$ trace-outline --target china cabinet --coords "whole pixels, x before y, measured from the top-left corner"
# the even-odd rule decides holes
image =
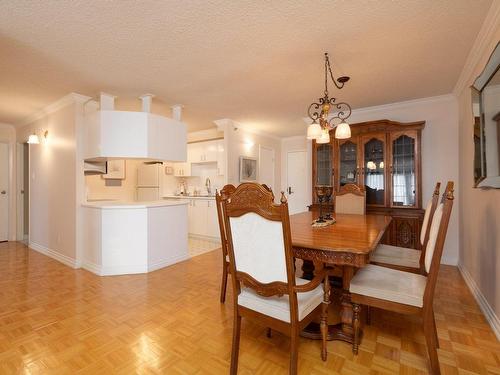
[[[337,192],[344,184],[353,183],[366,189],[366,212],[370,214],[383,214],[392,216],[392,223],[384,238],[385,243],[402,247],[421,248],[418,240],[424,212],[422,208],[421,153],[421,132],[426,122],[401,123],[388,120],[378,120],[351,125],[351,138],[342,140],[335,139],[333,130],[328,144],[318,144],[313,140],[312,171],[312,185],[333,185]],[[312,188],[313,193],[311,209],[317,209],[318,200]]]

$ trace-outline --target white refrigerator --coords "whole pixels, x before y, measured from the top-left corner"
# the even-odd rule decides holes
[[[143,163],[138,167],[137,180],[137,201],[156,201],[161,199],[162,172],[163,168],[163,163]]]

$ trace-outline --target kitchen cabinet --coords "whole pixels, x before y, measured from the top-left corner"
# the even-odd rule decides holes
[[[191,163],[187,162],[183,162],[185,163],[175,163],[173,164],[174,168],[174,176],[179,177],[187,177],[191,176]]]
[[[192,163],[200,163],[217,162],[218,146],[218,139],[213,141],[209,141],[192,143],[188,145],[188,161]]]
[[[190,199],[188,206],[188,230],[190,235],[220,239],[220,234],[219,230],[217,212],[215,202],[213,199],[202,199],[199,198],[195,199]]]
[[[83,158],[87,160],[101,160],[109,158],[117,158],[121,159],[134,158],[177,161],[186,160],[186,146],[187,136],[185,124],[179,121],[150,113],[142,112],[103,110],[86,113],[84,117],[84,139]]]

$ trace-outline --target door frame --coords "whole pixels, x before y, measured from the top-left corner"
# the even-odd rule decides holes
[[[0,141],[0,144],[5,144],[7,147],[7,158],[6,162],[7,166],[7,190],[9,193],[11,189],[11,176],[12,168],[11,146],[10,142]],[[12,201],[10,192],[9,194],[8,192],[7,197],[7,232],[6,230],[7,235],[6,240],[0,240],[0,242],[8,242],[10,238],[11,232],[10,234],[11,228],[11,205]]]
[[[259,154],[258,159],[259,169],[258,173],[259,179],[261,175],[262,157],[262,149],[264,149],[268,151],[271,151],[273,155],[273,172],[272,174],[273,178],[272,183],[270,187],[274,193],[276,197],[278,197],[277,192],[275,188],[276,182],[276,152],[274,148],[266,146],[259,144]]]
[[[16,142],[16,147],[16,240],[20,241],[24,240],[24,196],[21,196],[21,190],[24,190],[24,147],[23,143]]]

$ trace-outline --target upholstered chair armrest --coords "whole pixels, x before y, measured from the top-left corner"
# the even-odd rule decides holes
[[[300,293],[302,293],[310,291],[314,289],[323,281],[329,280],[328,279],[329,274],[328,269],[323,268],[323,269],[318,270],[320,271],[315,270],[315,277],[308,283],[300,285],[296,285],[294,288],[295,292]]]

